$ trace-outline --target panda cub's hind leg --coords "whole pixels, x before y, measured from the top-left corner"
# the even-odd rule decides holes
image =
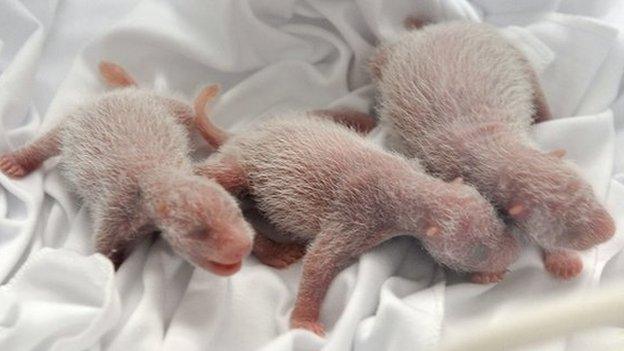
[[[245,209],[244,216],[252,226],[256,232],[253,245],[253,253],[259,261],[266,265],[277,268],[285,268],[298,261],[305,255],[306,245],[296,242],[280,242],[273,240],[276,238],[282,238],[287,239],[293,237],[283,233],[278,233],[278,231],[255,206]]]
[[[578,252],[562,249],[548,250],[543,249],[543,260],[545,269],[555,277],[560,279],[567,280],[575,277],[579,275],[583,268],[583,263]]]

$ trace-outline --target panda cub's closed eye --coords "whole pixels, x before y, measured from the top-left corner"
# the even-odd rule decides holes
[[[210,229],[206,227],[202,226],[201,226],[189,231],[189,236],[196,239],[203,239],[210,235]]]

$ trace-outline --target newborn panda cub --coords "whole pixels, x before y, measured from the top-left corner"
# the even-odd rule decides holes
[[[253,198],[258,210],[281,235],[279,239],[265,237],[266,233],[257,233],[253,251],[261,260],[269,256],[287,255],[292,260],[292,247],[283,242],[307,245],[303,266],[303,274],[291,320],[291,327],[308,329],[318,334],[324,333],[324,328],[319,322],[320,305],[333,278],[354,258],[382,242],[399,235],[411,235],[417,237],[436,260],[454,270],[476,272],[473,279],[483,282],[498,281],[509,264],[516,259],[519,247],[515,238],[504,232],[504,226],[491,205],[473,188],[459,181],[447,183],[425,174],[415,162],[384,150],[351,130],[318,113],[289,113],[277,116],[243,133],[230,136],[202,117],[203,107],[200,103],[196,108],[197,126],[209,143],[220,149],[204,162],[198,164],[197,172],[215,180],[233,192],[245,191]]]
[[[78,108],[61,121],[60,125],[25,147],[0,157],[0,169],[6,174],[15,178],[23,177],[40,166],[47,158],[60,154],[60,166],[65,177],[90,210],[94,222],[96,250],[105,255],[118,267],[136,242],[158,231],[177,253],[195,265],[219,275],[231,275],[240,269],[242,260],[251,251],[253,231],[243,217],[236,200],[223,187],[211,180],[194,174],[189,154],[188,130],[194,118],[193,110],[186,103],[136,87],[133,80],[118,66],[108,63],[102,63],[99,70],[110,85],[128,87],[110,92]],[[217,91],[216,85],[204,89],[204,96],[214,96]]]
[[[380,116],[392,126],[399,147],[409,155],[420,158],[428,170],[444,179],[463,177],[510,217],[518,227],[543,248],[546,268],[557,277],[569,278],[581,273],[582,262],[575,250],[586,250],[609,239],[615,231],[613,220],[596,198],[589,184],[585,182],[571,164],[563,160],[564,151],[541,152],[529,137],[532,122],[550,119],[550,112],[536,75],[523,55],[493,28],[483,24],[456,22],[430,25],[403,35],[394,43],[381,46],[371,63],[380,93]]]

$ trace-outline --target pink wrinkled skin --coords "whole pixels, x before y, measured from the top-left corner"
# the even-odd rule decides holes
[[[107,93],[91,102],[81,106],[63,119],[60,125],[29,145],[0,157],[0,169],[9,176],[22,177],[39,167],[47,158],[59,154],[62,173],[89,209],[94,222],[95,244],[97,251],[109,257],[116,266],[120,265],[134,244],[157,230],[177,253],[195,265],[221,275],[229,275],[239,271],[242,259],[251,252],[253,231],[244,219],[236,200],[216,182],[193,174],[193,166],[189,157],[188,132],[194,117],[193,111],[186,103],[136,87],[134,82],[121,67],[108,63],[101,63],[100,71],[110,85],[124,88]]]
[[[381,46],[371,61],[371,69],[376,78],[380,94],[379,115],[392,126],[396,147],[409,156],[418,157],[430,172],[448,180],[461,176],[514,220],[514,225],[545,249],[545,264],[550,272],[561,278],[569,278],[581,272],[582,263],[575,250],[586,250],[611,238],[616,230],[612,218],[596,198],[589,184],[584,181],[572,164],[562,159],[563,153],[560,149],[548,154],[538,150],[528,136],[532,122],[550,119],[550,112],[536,75],[522,54],[493,28],[483,24],[456,22],[430,25],[403,35],[397,42]]]
[[[420,239],[426,249],[440,262],[456,270],[472,272],[496,272],[487,282],[499,280],[508,265],[517,258],[518,244],[514,237],[504,232],[504,226],[491,205],[472,187],[460,182],[447,183],[425,174],[418,163],[384,150],[349,129],[327,118],[327,113],[289,113],[277,116],[240,134],[229,136],[219,148],[217,152],[197,167],[197,172],[212,178],[234,193],[246,192],[253,198],[260,217],[265,217],[280,235],[276,237],[264,238],[268,231],[258,230],[253,253],[272,266],[283,267],[293,262],[302,255],[301,250],[285,243],[308,245],[303,261],[303,275],[291,321],[292,328],[304,328],[322,335],[324,328],[318,321],[320,305],[332,280],[352,259],[389,238],[399,235],[411,235]],[[206,119],[199,118],[197,124],[207,141],[217,140],[224,133]],[[348,113],[342,117],[353,123],[358,114]],[[364,126],[368,124],[356,122],[354,126]]]

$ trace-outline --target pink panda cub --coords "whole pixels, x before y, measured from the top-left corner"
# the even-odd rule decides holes
[[[550,111],[536,75],[523,55],[490,25],[465,22],[451,22],[429,25],[405,34],[392,44],[381,45],[371,63],[380,94],[379,116],[390,125],[401,149],[409,155],[421,159],[428,171],[445,179],[463,178],[510,217],[518,228],[544,249],[544,262],[548,271],[559,278],[570,278],[580,273],[583,264],[575,250],[586,250],[609,239],[616,231],[613,220],[572,164],[562,159],[564,152],[557,150],[548,154],[539,150],[528,135],[532,122],[550,119]],[[410,24],[418,26],[423,24],[412,20]]]
[[[325,330],[319,321],[320,305],[331,282],[339,272],[362,253],[395,236],[406,235],[416,236],[437,261],[455,270],[471,272],[473,281],[486,283],[500,280],[509,264],[517,258],[519,249],[517,239],[507,233],[494,208],[474,188],[459,181],[448,183],[425,174],[418,164],[397,154],[386,151],[352,130],[326,117],[332,112],[294,112],[277,115],[241,133],[232,135],[218,128],[203,116],[203,106],[196,104],[197,125],[206,140],[219,150],[197,166],[197,172],[215,180],[231,192],[249,194],[256,204],[255,214],[273,226],[278,235],[262,230],[258,230],[254,243],[254,254],[262,261],[274,266],[283,267],[295,261],[305,252],[303,260],[303,274],[291,320],[292,328],[305,328],[321,335]],[[342,112],[336,119],[353,121],[363,117],[356,114]],[[366,123],[353,123],[360,126]]]
[[[94,224],[96,250],[110,258],[117,268],[135,244],[157,231],[170,244],[174,251],[193,264],[219,275],[231,275],[240,270],[242,259],[250,253],[254,231],[244,219],[236,200],[221,186],[212,180],[193,174],[188,134],[194,119],[193,109],[184,102],[137,87],[132,78],[119,66],[104,62],[100,64],[100,73],[110,85],[123,88],[108,92],[76,109],[62,120],[59,125],[28,145],[0,157],[0,170],[13,178],[24,177],[37,168],[48,158],[59,154],[62,173],[90,211]],[[203,91],[202,99],[209,99],[217,93],[217,86],[210,86]]]

